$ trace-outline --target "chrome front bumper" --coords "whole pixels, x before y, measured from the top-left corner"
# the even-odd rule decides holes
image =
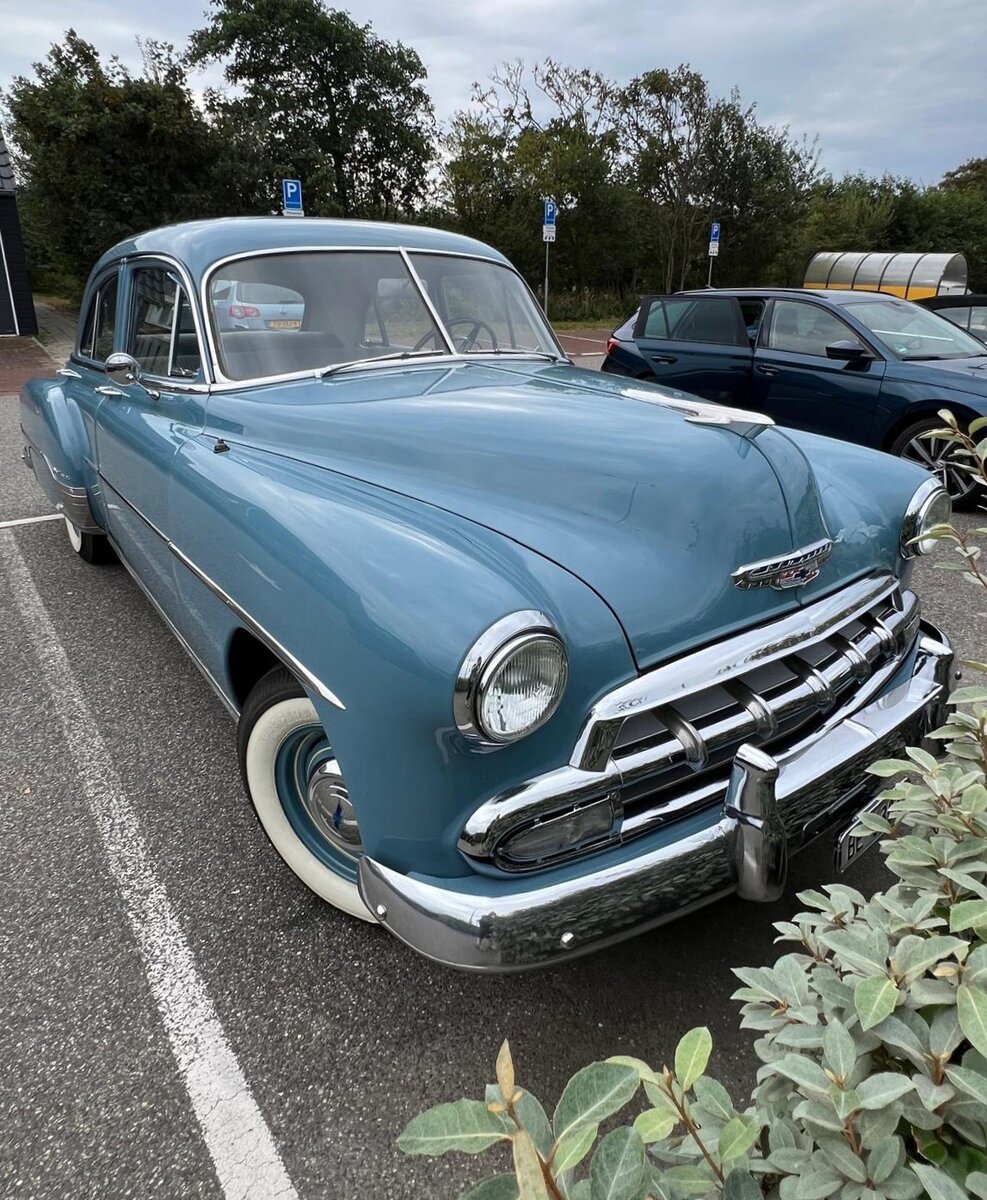
[[[954,655],[946,637],[923,622],[909,673],[837,724],[813,734],[776,759],[748,744],[736,754],[725,802],[671,826],[663,833],[672,840],[634,855],[632,845],[593,870],[591,858],[581,863],[582,873],[552,871],[533,876],[500,879],[481,875],[442,880],[404,875],[366,857],[360,863],[359,890],[366,904],[388,930],[426,957],[457,968],[479,971],[512,971],[544,966],[634,935],[730,893],[757,900],[773,900],[783,891],[788,852],[801,848],[819,834],[845,824],[881,784],[864,773],[867,765],[881,758],[899,756],[907,745],[919,745],[930,731],[944,722]]]

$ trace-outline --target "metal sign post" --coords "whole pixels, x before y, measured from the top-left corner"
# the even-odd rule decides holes
[[[708,251],[709,257],[709,267],[707,283],[707,287],[711,286],[713,259],[718,256],[719,250],[721,227],[720,222],[713,222],[711,225]]]
[[[303,217],[304,213],[301,181],[296,179],[282,179],[282,215],[286,217]]]
[[[554,200],[546,198],[544,202],[543,221],[543,240],[545,244],[545,267],[543,305],[544,312],[547,319],[548,311],[549,259],[549,245],[556,240],[556,227],[557,207]]]

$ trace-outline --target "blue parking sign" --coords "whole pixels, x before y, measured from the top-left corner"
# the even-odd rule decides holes
[[[557,207],[554,199],[544,199],[543,227],[554,227],[556,223]]]
[[[304,215],[301,181],[296,179],[282,179],[282,195],[283,201],[282,210],[285,215]]]
[[[721,228],[720,223],[715,222],[711,224],[710,237],[709,239],[711,243],[719,243],[720,239],[720,232]]]

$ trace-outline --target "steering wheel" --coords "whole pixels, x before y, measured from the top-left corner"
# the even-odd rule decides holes
[[[450,333],[454,326],[466,324],[470,327],[468,332],[457,345],[457,349],[461,352],[467,352],[474,347],[481,331],[485,331],[489,336],[492,350],[498,349],[498,342],[495,332],[491,326],[478,318],[466,316],[451,319],[445,322],[446,328]],[[431,339],[437,341],[437,331],[431,329],[413,346],[413,351],[417,351],[423,348]],[[458,339],[452,338],[455,345]]]

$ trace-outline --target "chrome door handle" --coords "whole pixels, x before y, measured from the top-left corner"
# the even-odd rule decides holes
[[[98,394],[109,397],[121,397],[125,395],[123,391],[115,387],[107,385],[98,386],[94,389]]]
[[[670,355],[652,355],[651,358],[653,362],[665,365],[670,365],[677,362],[677,357]]]
[[[79,372],[67,367],[63,367],[56,370],[56,375],[73,379],[81,379],[82,377]]]
[[[762,364],[758,364],[756,370],[760,373],[767,376],[773,376],[777,374],[780,369],[776,366]]]

